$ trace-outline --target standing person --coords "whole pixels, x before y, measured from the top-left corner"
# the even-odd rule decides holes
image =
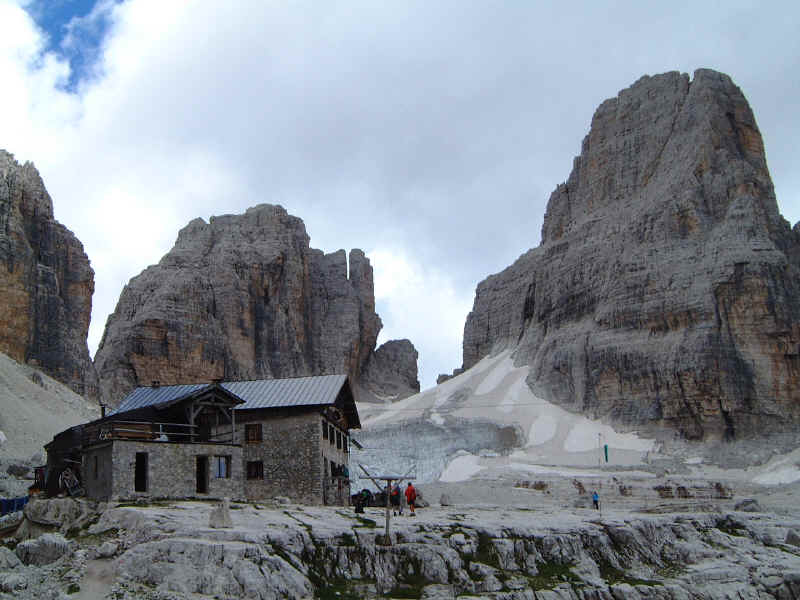
[[[599,510],[599,496],[598,491],[594,490],[592,495],[593,505],[595,509]]]
[[[415,506],[417,495],[416,490],[410,481],[405,491],[405,495],[410,511],[410,516],[415,516]]]
[[[402,508],[400,492],[399,483],[392,486],[390,497],[390,501],[393,508],[393,515],[402,515]]]

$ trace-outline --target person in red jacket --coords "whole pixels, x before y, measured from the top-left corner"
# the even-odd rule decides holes
[[[416,490],[410,481],[405,491],[405,495],[410,511],[410,516],[415,516],[415,506],[417,495]]]

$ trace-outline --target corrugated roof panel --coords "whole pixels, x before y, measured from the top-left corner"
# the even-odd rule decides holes
[[[111,414],[121,413],[127,411],[161,404],[181,398],[191,394],[198,390],[209,386],[209,384],[187,384],[182,385],[151,387],[140,387],[133,390]]]
[[[246,402],[234,408],[240,410],[308,405],[319,405],[334,404],[339,393],[347,378],[347,375],[326,375],[322,376],[303,377],[287,379],[260,380],[237,382],[223,382],[221,386]]]
[[[245,403],[234,407],[238,410],[313,405],[325,405],[334,404],[339,393],[347,378],[347,375],[327,375],[282,379],[258,380],[235,382],[224,382],[220,384],[226,390],[242,399]],[[159,405],[182,398],[210,386],[210,384],[188,384],[182,385],[137,388],[126,397],[117,409],[108,414],[115,414],[146,407]]]

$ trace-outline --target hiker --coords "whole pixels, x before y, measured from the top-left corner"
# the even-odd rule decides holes
[[[410,516],[415,516],[415,505],[417,497],[416,489],[410,481],[405,491],[405,495],[410,511]]]
[[[595,509],[599,510],[599,497],[598,492],[594,489],[592,496],[593,505]]]
[[[390,496],[390,501],[392,505],[394,515],[402,515],[402,508],[400,492],[399,488],[399,484],[395,484],[392,488]]]
[[[369,502],[369,498],[370,494],[368,490],[362,489],[361,491],[353,496],[355,508],[354,511],[356,513],[364,513],[364,508]]]

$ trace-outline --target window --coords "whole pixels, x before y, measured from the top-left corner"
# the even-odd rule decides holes
[[[345,435],[343,437],[343,448],[345,453],[349,453],[349,436]]]
[[[230,474],[231,456],[214,456],[214,464],[213,466],[214,470],[215,478],[230,478]]]
[[[253,424],[246,424],[245,428],[246,438],[246,442],[250,443],[254,442],[258,442],[262,441],[262,424],[258,423]]]
[[[329,425],[329,431],[330,443],[332,446],[335,442],[335,431],[333,425]]]
[[[342,447],[342,437],[341,432],[337,431],[336,436],[336,443],[337,449],[341,449]]]
[[[247,479],[263,479],[263,461],[248,461],[246,465],[247,471]]]
[[[327,440],[328,438],[328,429],[327,425],[323,420],[322,425],[322,431],[323,439]]]
[[[98,456],[94,454],[93,461],[93,475],[94,479],[98,479]]]

